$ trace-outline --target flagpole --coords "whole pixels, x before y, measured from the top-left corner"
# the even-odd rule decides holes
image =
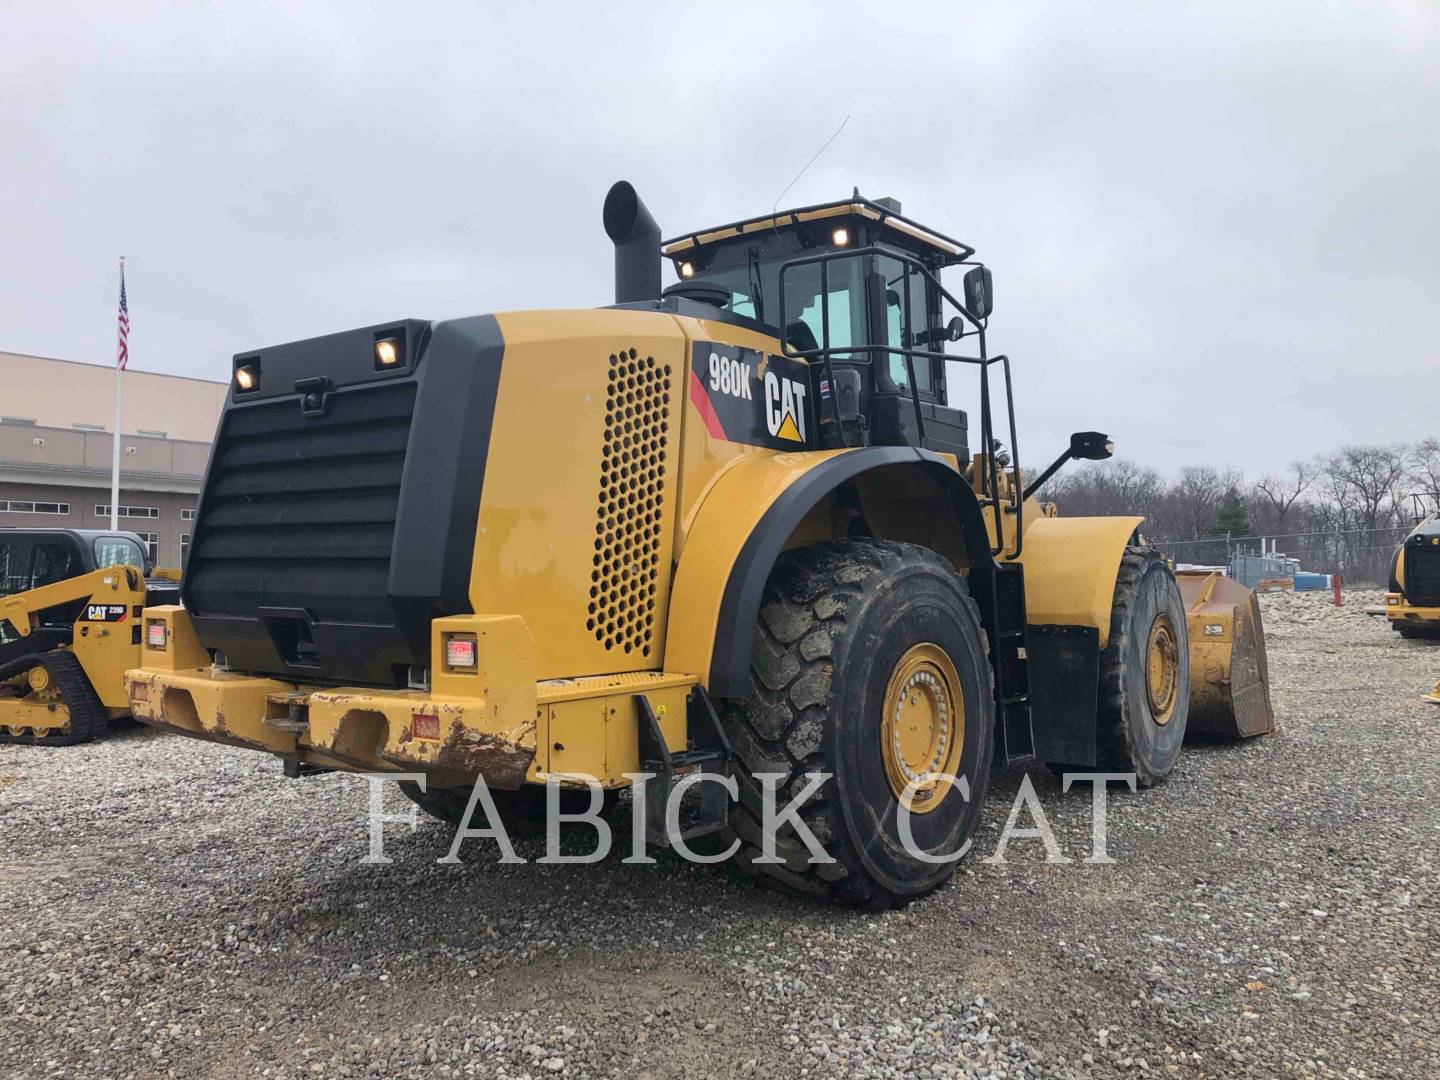
[[[118,531],[118,515],[120,480],[122,402],[122,379],[124,368],[120,360],[118,341],[115,380],[115,412],[113,436],[110,513],[110,527],[112,531]],[[124,268],[125,258],[122,254],[119,259],[122,292],[124,284]]]

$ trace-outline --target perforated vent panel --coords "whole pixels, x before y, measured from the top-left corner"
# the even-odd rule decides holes
[[[628,347],[609,356],[606,419],[600,474],[594,562],[586,627],[606,649],[650,656],[654,641],[657,581],[661,572],[663,505],[670,493],[667,486],[669,438],[668,410],[671,391],[671,367]]]

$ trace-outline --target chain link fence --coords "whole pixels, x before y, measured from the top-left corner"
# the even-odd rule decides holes
[[[1236,555],[1273,555],[1297,559],[1303,571],[1340,575],[1347,583],[1383,586],[1387,583],[1392,555],[1410,530],[1409,526],[1385,527],[1246,535],[1222,535],[1193,539],[1151,538],[1156,547],[1176,562],[1205,565],[1227,565]]]

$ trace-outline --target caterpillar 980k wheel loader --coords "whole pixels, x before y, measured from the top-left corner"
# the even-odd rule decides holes
[[[141,612],[146,604],[174,603],[179,590],[173,581],[146,577],[152,572],[143,540],[136,534],[64,529],[0,529],[0,742],[63,745],[79,743],[104,734],[110,721],[130,713],[122,676],[140,661]]]
[[[877,907],[905,901],[943,882],[954,866],[925,856],[955,852],[973,834],[994,754],[1131,771],[1147,786],[1172,771],[1185,733],[1190,694],[1186,611],[1171,570],[1139,537],[1139,517],[1061,519],[1033,498],[1037,486],[1067,459],[1109,457],[1107,437],[1085,431],[1027,488],[1016,460],[1010,361],[987,347],[992,278],[967,246],[903,216],[894,201],[849,198],[690,233],[666,243],[633,188],[622,181],[607,196],[603,222],[615,246],[616,304],[602,309],[522,311],[446,321],[401,320],[240,354],[204,485],[181,607],[148,609],[144,665],[126,675],[134,715],[154,725],[279,755],[292,776],[317,768],[392,772],[431,813],[455,820],[479,777],[510,816],[535,814],[546,781],[571,789],[586,775],[613,792],[636,782],[648,835],[658,844],[724,830],[741,862],[793,888]],[[760,857],[764,786],[788,803],[815,773],[828,776],[801,815],[835,861],[813,862],[790,825],[776,837],[776,861]],[[691,785],[667,824],[666,802],[697,771],[734,777],[737,799],[715,784]],[[974,373],[976,385],[950,393],[948,364]],[[971,448],[971,414],[947,403],[967,395],[978,415],[977,450]],[[949,267],[965,267],[962,300],[941,282]],[[663,258],[679,280],[661,290]]]

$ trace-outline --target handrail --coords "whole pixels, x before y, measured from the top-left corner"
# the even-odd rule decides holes
[[[839,417],[838,389],[834,379],[831,357],[839,353],[879,353],[904,356],[917,433],[923,446],[924,420],[914,366],[914,359],[955,361],[980,367],[981,446],[983,456],[980,463],[982,492],[988,496],[995,528],[996,543],[991,555],[1002,555],[1005,549],[1004,518],[1007,508],[1000,500],[988,370],[993,363],[1002,365],[1014,480],[1013,497],[1007,509],[1015,515],[1015,558],[1020,557],[1023,541],[1023,499],[1020,482],[1020,465],[1014,413],[1013,390],[1009,357],[1003,354],[990,358],[986,348],[986,324],[951,294],[921,262],[901,252],[872,245],[850,250],[825,252],[788,260],[780,265],[778,273],[779,311],[782,348],[787,356],[823,363],[831,388],[832,405],[843,444],[845,437]],[[862,258],[868,256],[885,256],[919,272],[974,329],[978,337],[979,357],[958,356],[941,351],[868,343],[833,349],[829,344],[828,263],[839,259]],[[785,338],[789,325],[784,277],[790,268],[815,264],[821,266],[821,345],[814,349],[796,349]],[[909,288],[902,289],[906,327],[911,325]],[[872,365],[868,357],[845,363]]]

